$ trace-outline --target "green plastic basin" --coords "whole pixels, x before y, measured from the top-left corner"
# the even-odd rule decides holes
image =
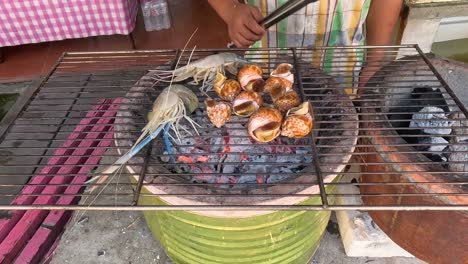
[[[215,263],[307,263],[313,257],[330,217],[330,211],[279,211],[247,217],[218,217],[185,211],[144,211],[144,216],[147,223],[154,236],[159,240],[169,257],[176,263],[204,264]],[[146,196],[142,195],[139,201],[140,205],[168,205],[161,198],[154,196]],[[314,196],[299,204],[316,205],[321,204],[320,197]],[[147,188],[143,187],[142,193],[151,193]],[[334,191],[329,188],[329,192]]]

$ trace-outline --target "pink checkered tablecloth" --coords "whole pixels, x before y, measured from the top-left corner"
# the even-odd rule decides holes
[[[137,12],[139,7],[139,0],[0,0],[0,47],[67,39],[103,35],[121,34],[127,35],[134,30]]]

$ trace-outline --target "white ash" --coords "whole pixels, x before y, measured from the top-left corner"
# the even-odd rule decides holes
[[[452,126],[454,123],[440,107],[426,106],[419,111],[418,113],[414,114],[410,123],[409,127],[414,128],[420,128],[419,134],[423,135],[416,138],[416,142],[421,145],[415,147],[417,150],[429,152],[423,154],[435,162],[447,162],[449,156],[447,152],[449,142],[443,137],[452,134]]]
[[[427,134],[448,135],[452,132],[451,128],[454,122],[453,120],[448,119],[447,115],[444,110],[438,107],[428,106],[423,108],[417,113],[412,115],[412,119],[409,126],[411,128],[421,128],[423,132]]]
[[[172,149],[177,165],[166,165],[168,169],[174,173],[193,173],[197,175],[191,177],[191,182],[202,183],[217,183],[219,188],[245,188],[245,185],[236,185],[232,183],[273,183],[286,180],[295,173],[299,172],[304,169],[306,164],[311,164],[312,159],[305,147],[290,147],[285,145],[307,144],[307,139],[298,140],[280,137],[269,143],[261,143],[253,142],[247,132],[246,124],[248,119],[242,119],[236,116],[232,116],[231,120],[221,129],[214,128],[208,119],[204,111],[198,110],[197,115],[192,119],[200,125],[200,136],[190,136],[186,131],[180,131],[183,138],[180,144],[173,144]]]
[[[467,141],[468,139],[468,120],[463,113],[459,112],[456,112],[452,114],[448,117],[454,119],[453,130],[452,134],[457,136],[452,138],[455,139],[452,141],[456,142]]]
[[[468,119],[460,112],[455,112],[449,113],[449,108],[441,91],[430,87],[418,87],[413,90],[411,97],[418,100],[414,101],[414,105],[409,106],[403,110],[401,106],[391,109],[397,112],[412,111],[417,107],[419,112],[409,116],[403,115],[390,115],[389,119],[407,119],[412,118],[410,122],[392,122],[396,129],[404,138],[409,144],[418,144],[415,148],[431,160],[437,162],[443,162],[441,165],[450,171],[459,172],[458,177],[468,177],[468,136]],[[398,128],[409,127],[414,129],[412,130],[405,129],[399,130]],[[404,135],[414,135],[406,137]]]
[[[445,139],[442,137],[422,137],[419,141],[419,143],[424,145],[421,145],[416,147],[418,150],[436,152],[441,152],[446,148],[447,148],[449,142]]]
[[[448,159],[449,163],[449,170],[452,171],[457,172],[461,172],[460,176],[464,178],[468,177],[468,141],[462,141],[458,144],[455,144],[450,146],[451,153],[450,154]]]
[[[257,178],[257,176],[253,175],[244,175],[238,178],[237,183],[258,183]]]

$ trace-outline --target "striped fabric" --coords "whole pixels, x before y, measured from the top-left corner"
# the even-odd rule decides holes
[[[254,44],[252,48],[273,47],[311,47],[365,45],[365,41],[363,31],[363,27],[369,8],[370,0],[319,0],[298,11],[286,19],[271,27],[263,38]],[[299,54],[304,59],[311,61],[312,65],[320,67],[337,78],[341,83],[346,84],[347,88],[351,88],[352,83],[356,83],[363,57],[363,49],[349,49],[345,50],[335,49],[327,49]],[[264,16],[284,4],[287,0],[247,0],[246,3],[256,6],[260,8]],[[355,89],[347,89],[348,92],[354,92]]]

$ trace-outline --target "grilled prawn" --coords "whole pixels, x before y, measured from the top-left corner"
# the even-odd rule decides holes
[[[218,54],[213,54],[193,62],[189,63],[185,66],[174,70],[153,70],[149,71],[156,73],[155,81],[170,82],[173,77],[173,82],[179,82],[190,78],[194,78],[192,84],[197,85],[202,81],[201,90],[207,92],[218,72],[224,75],[226,70],[236,76],[239,68],[252,63],[237,55],[232,53],[220,53]]]

